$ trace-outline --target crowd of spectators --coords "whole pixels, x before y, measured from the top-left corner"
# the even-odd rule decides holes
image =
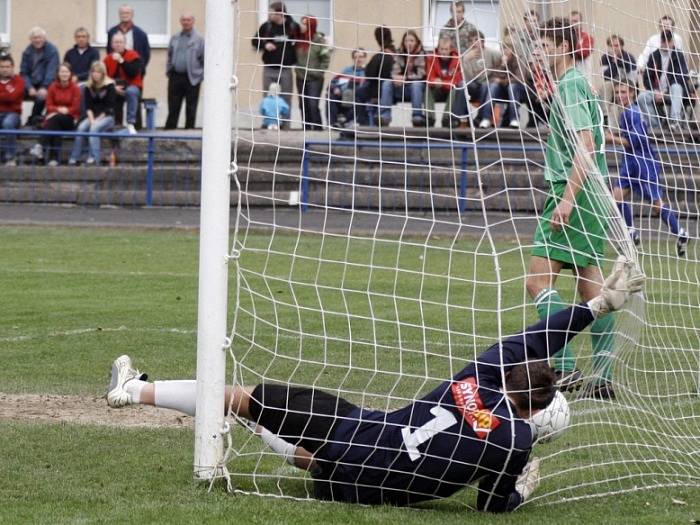
[[[23,101],[32,101],[32,110],[24,126],[58,132],[104,132],[123,125],[124,133],[135,134],[141,125],[141,105],[145,80],[151,52],[147,33],[134,23],[134,8],[123,4],[119,9],[119,23],[107,31],[107,45],[105,55],[101,58],[99,51],[90,45],[90,34],[83,26],[74,31],[75,45],[64,53],[62,62],[58,50],[48,39],[46,31],[37,26],[29,32],[30,43],[22,52],[18,73],[13,56],[6,51],[0,52],[0,125],[4,130],[20,129]],[[176,128],[183,100],[186,106],[186,128],[194,128],[200,84],[203,78],[204,41],[194,28],[194,17],[187,12],[180,17],[181,31],[172,36],[168,49],[166,72],[168,79],[168,117],[165,128]],[[61,134],[45,136],[30,149],[31,155],[53,166],[60,162]],[[16,165],[17,143],[15,135],[5,134],[2,161],[7,165]],[[90,137],[84,164],[100,164],[101,160],[99,137]],[[83,136],[76,135],[68,163],[74,165],[83,161]]]
[[[465,3],[457,1],[452,6],[451,17],[440,30],[437,44],[432,51],[427,50],[418,33],[409,29],[402,36],[397,49],[389,27],[377,27],[374,34],[379,49],[369,60],[365,48],[352,49],[350,64],[324,84],[333,49],[318,30],[316,17],[305,15],[298,24],[288,12],[283,1],[270,4],[268,20],[261,25],[252,42],[255,49],[261,52],[264,66],[262,91],[267,95],[271,85],[275,87],[273,99],[280,96],[287,104],[266,103],[264,127],[289,127],[294,84],[297,91],[304,129],[321,129],[321,104],[325,105],[328,126],[391,125],[394,106],[401,102],[410,103],[412,125],[418,127],[433,126],[439,117],[442,127],[516,128],[546,125],[548,108],[554,87],[543,52],[540,35],[541,21],[538,12],[531,9],[524,14],[522,23],[506,29],[498,49],[486,45],[484,34],[471,22],[465,19]],[[687,126],[686,111],[695,106],[696,90],[683,51],[682,39],[673,30],[675,21],[669,16],[661,17],[658,33],[651,36],[638,60],[625,50],[624,37],[616,33],[607,37],[607,49],[598,68],[593,64],[594,37],[586,31],[582,12],[572,11],[567,19],[578,35],[574,65],[593,83],[593,78],[602,78],[601,102],[607,125],[617,126],[620,106],[613,101],[616,82],[632,80],[641,87],[638,103],[649,125],[654,129],[664,126],[678,132]],[[445,103],[443,115],[436,115],[437,102]]]

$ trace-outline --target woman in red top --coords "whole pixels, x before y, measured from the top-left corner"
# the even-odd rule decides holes
[[[72,79],[72,70],[70,64],[64,63],[59,66],[56,80],[48,88],[46,103],[47,114],[44,124],[44,128],[49,131],[74,131],[80,116],[80,103],[81,99],[80,88]],[[54,166],[58,165],[62,140],[61,136],[46,136],[43,142],[48,149],[49,166]]]

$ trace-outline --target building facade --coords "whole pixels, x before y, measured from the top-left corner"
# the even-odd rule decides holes
[[[104,53],[106,29],[115,23],[119,6],[127,2],[135,8],[135,23],[148,31],[153,51],[145,82],[144,96],[159,100],[157,123],[163,124],[167,111],[167,80],[165,76],[166,49],[170,36],[179,30],[179,15],[185,11],[195,14],[197,31],[205,33],[204,0],[43,0],[0,0],[0,39],[11,46],[12,54],[18,57],[29,42],[28,33],[33,26],[40,26],[47,30],[49,40],[57,46],[62,56],[73,44],[73,32],[78,26],[88,28],[94,44]],[[697,0],[619,0],[608,2],[590,0],[554,1],[547,3],[516,0],[467,0],[465,17],[484,32],[490,45],[497,46],[504,29],[509,25],[521,23],[524,10],[532,8],[539,10],[544,17],[565,15],[574,9],[582,13],[586,30],[592,34],[596,43],[592,60],[594,84],[599,78],[597,65],[606,48],[605,41],[610,34],[618,34],[624,37],[627,50],[638,56],[650,34],[658,32],[658,19],[667,13],[675,18],[677,31],[685,38],[686,51],[695,51],[697,47],[691,27],[697,24]],[[370,54],[377,50],[372,33],[377,25],[386,25],[392,28],[397,46],[404,31],[409,28],[416,30],[428,49],[435,45],[440,27],[448,20],[451,0],[286,0],[288,10],[296,20],[308,13],[319,18],[319,29],[324,32],[334,48],[330,71],[338,71],[351,63],[350,54],[353,49],[363,46]],[[239,106],[242,113],[254,114],[262,95],[261,60],[251,44],[251,37],[267,16],[268,0],[238,0],[240,17],[235,29],[240,85]],[[691,67],[697,66],[696,53],[689,54]]]

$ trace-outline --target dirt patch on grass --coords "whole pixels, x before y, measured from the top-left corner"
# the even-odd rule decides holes
[[[194,428],[194,418],[169,410],[140,405],[127,407],[120,409],[112,409],[108,407],[105,399],[101,397],[27,394],[8,394],[0,393],[0,420],[31,421],[46,423],[66,423],[115,427],[190,428]]]

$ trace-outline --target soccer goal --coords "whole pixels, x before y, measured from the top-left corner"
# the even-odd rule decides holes
[[[205,480],[225,473],[240,493],[303,499],[314,498],[313,476],[291,466],[241,420],[223,418],[223,380],[242,385],[283,384],[320,389],[370,411],[390,412],[412,403],[450,379],[492,344],[566,305],[577,303],[596,282],[593,271],[576,276],[568,267],[600,268],[606,275],[619,253],[628,256],[647,276],[645,291],[605,324],[575,337],[565,355],[551,359],[561,376],[581,372],[566,393],[567,426],[552,439],[535,440],[532,455],[541,459],[541,483],[528,502],[546,504],[661,487],[700,485],[700,267],[697,253],[698,82],[700,21],[695,0],[637,0],[570,2],[399,0],[288,1],[268,7],[267,0],[240,2],[207,0],[207,36],[234,53],[237,87],[233,92],[236,169],[232,170],[232,241],[224,253],[229,211],[221,209],[230,187],[210,188],[215,204],[203,198],[198,362],[197,449],[196,472]],[[229,174],[230,151],[223,145],[208,154],[207,143],[229,123],[223,110],[211,110],[210,102],[230,88],[230,70],[217,75],[208,53],[205,107],[204,155],[215,163],[213,178]],[[419,449],[436,434],[408,426],[404,442],[376,444],[380,451]],[[560,217],[557,205],[573,175],[582,177],[573,208],[589,215]],[[562,269],[554,284],[537,287],[533,274],[533,256]],[[474,507],[477,486],[455,493],[452,500]],[[230,46],[216,18],[236,21]],[[219,233],[206,252],[205,230]],[[548,231],[559,220],[557,234]]]

